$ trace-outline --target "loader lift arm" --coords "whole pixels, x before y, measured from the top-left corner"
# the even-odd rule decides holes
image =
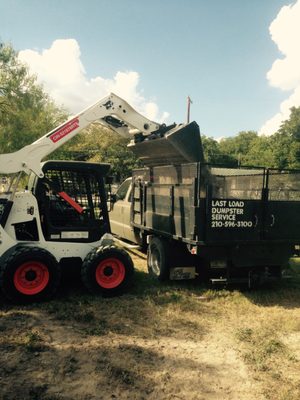
[[[31,144],[26,146],[15,152],[0,155],[0,173],[8,174],[21,172],[23,171],[28,174],[32,171],[41,178],[44,176],[41,167],[41,160],[49,154],[56,150],[65,143],[93,122],[97,122],[118,132],[121,136],[129,138],[134,136],[137,133],[148,136],[156,132],[167,130],[165,125],[161,125],[150,120],[140,114],[131,107],[126,101],[111,92],[110,94],[86,109],[76,115],[66,122],[46,134]]]

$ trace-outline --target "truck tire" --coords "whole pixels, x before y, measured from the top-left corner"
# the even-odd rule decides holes
[[[81,275],[83,283],[90,292],[94,294],[100,294],[104,296],[113,296],[121,293],[131,284],[134,272],[133,261],[126,251],[113,245],[109,245],[107,246],[101,246],[92,250],[86,257],[82,265]]]
[[[153,237],[151,240],[147,250],[147,263],[149,274],[153,276],[162,281],[169,279],[170,255],[169,246],[166,241],[157,237]]]
[[[24,303],[41,301],[50,299],[56,292],[60,282],[61,273],[59,264],[53,255],[44,249],[33,247],[18,246],[9,250],[1,259],[0,280],[0,287],[5,297],[9,300],[16,303]]]

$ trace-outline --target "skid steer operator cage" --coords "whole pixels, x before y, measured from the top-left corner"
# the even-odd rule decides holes
[[[45,174],[46,178],[55,183],[59,191],[67,193],[84,211],[88,210],[88,217],[94,219],[100,219],[101,212],[102,210],[101,205],[100,192],[97,179],[95,175],[87,174],[80,171],[72,171],[53,170],[49,169]],[[68,203],[62,199],[57,200],[62,204],[64,204],[66,209],[72,209]],[[78,213],[73,210],[73,214],[77,217]],[[68,222],[72,223],[72,219]]]
[[[86,163],[70,161],[58,161],[46,161],[43,166],[44,177],[39,179],[35,178],[30,189],[36,197],[38,204],[41,217],[41,224],[44,236],[47,241],[57,240],[91,242],[99,240],[103,234],[110,231],[108,214],[105,191],[105,177],[109,169],[109,164]]]

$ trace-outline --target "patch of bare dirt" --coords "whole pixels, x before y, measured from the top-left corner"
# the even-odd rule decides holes
[[[100,335],[88,334],[80,328],[88,323],[71,320],[59,321],[45,309],[34,309],[9,310],[2,312],[0,320],[1,337],[0,344],[0,399],[5,400],[56,400],[61,399],[70,400],[123,399],[138,400],[146,399],[153,400],[183,399],[224,400],[249,400],[262,398],[258,384],[252,380],[244,363],[228,338],[220,332],[209,331],[194,338],[169,335],[153,335],[125,334],[113,332],[107,326],[105,333]]]

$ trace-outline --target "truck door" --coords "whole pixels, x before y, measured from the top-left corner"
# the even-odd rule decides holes
[[[298,240],[300,235],[300,171],[279,170],[269,169],[267,172],[267,178],[266,182],[267,190],[267,200],[265,222],[265,239],[269,239],[294,240]]]
[[[265,179],[265,170],[256,168],[209,168],[207,177],[200,180],[207,182],[205,201],[206,219],[205,240],[209,242],[255,241],[259,240],[262,232],[264,223],[263,218],[263,191]],[[202,201],[202,210],[203,208],[203,199]]]
[[[131,225],[131,195],[132,179],[128,178],[123,182],[119,188],[116,193],[116,200],[110,213],[110,219],[111,229],[112,233],[120,237],[134,242],[135,240],[133,229]]]

